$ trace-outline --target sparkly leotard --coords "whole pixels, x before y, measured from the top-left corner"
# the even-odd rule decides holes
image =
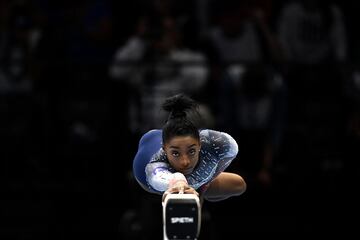
[[[208,129],[204,129],[199,131],[200,135],[201,147],[198,164],[190,174],[184,175],[189,185],[195,189],[198,189],[202,186],[210,182],[219,174],[225,170],[236,156],[238,152],[238,146],[236,142],[229,134]],[[139,146],[139,150],[135,157],[133,168],[134,175],[137,180],[144,189],[150,192],[153,192],[161,194],[168,189],[169,179],[177,172],[170,165],[166,156],[162,148],[161,138],[162,130],[151,130],[142,137]]]

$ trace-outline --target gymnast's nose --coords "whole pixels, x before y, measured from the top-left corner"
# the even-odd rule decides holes
[[[190,159],[189,157],[185,155],[185,156],[182,157],[180,163],[182,168],[185,169],[189,167],[190,165]]]

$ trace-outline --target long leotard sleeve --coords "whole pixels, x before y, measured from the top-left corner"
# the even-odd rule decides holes
[[[224,132],[217,132],[217,134],[219,134],[218,138],[214,138],[215,146],[218,146],[214,149],[216,154],[218,152],[219,162],[217,169],[218,174],[219,173],[224,171],[231,163],[236,157],[238,153],[238,145],[237,143],[232,136]],[[216,149],[223,149],[220,151],[216,151]]]
[[[168,189],[172,182],[179,180],[185,180],[189,185],[195,189],[197,189],[203,185],[208,183],[214,179],[219,174],[225,170],[231,163],[238,153],[238,146],[236,142],[229,134],[222,132],[206,129],[200,131],[200,139],[202,147],[201,147],[199,163],[192,173],[184,176],[171,167],[162,148],[160,148],[152,157],[150,161],[145,167],[146,179],[148,185],[160,193],[165,191]]]
[[[214,178],[226,169],[236,157],[238,153],[238,146],[235,140],[228,133],[207,129],[205,129],[200,131],[200,139],[202,147],[201,147],[199,164],[198,165],[191,174],[187,175],[186,177],[188,181],[189,185],[196,189],[207,183],[211,182]]]
[[[153,157],[146,167],[145,170],[148,184],[157,191],[162,192],[166,191],[170,186],[173,183],[179,180],[187,181],[184,175],[178,172],[171,168],[171,167],[167,161],[164,151],[161,148]]]

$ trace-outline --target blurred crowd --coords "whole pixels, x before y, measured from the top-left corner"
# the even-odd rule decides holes
[[[152,128],[161,128],[166,118],[159,105],[167,97],[180,92],[187,94],[200,103],[200,111],[204,118],[203,127],[223,131],[233,135],[239,145],[239,154],[228,170],[243,175],[249,186],[245,195],[224,203],[204,203],[202,239],[221,239],[226,233],[237,234],[241,232],[329,232],[352,228],[347,224],[329,220],[328,214],[341,215],[352,210],[344,199],[352,199],[352,183],[356,180],[360,126],[360,43],[355,22],[359,21],[360,4],[340,1],[310,0],[138,0],[126,1],[104,0],[0,0],[0,128],[2,140],[0,176],[2,184],[1,210],[5,223],[0,226],[0,234],[18,239],[67,239],[77,236],[98,236],[102,239],[155,239],[161,237],[161,206],[158,198],[142,191],[132,177],[132,161],[141,135]],[[306,222],[300,221],[304,215],[312,218]]]

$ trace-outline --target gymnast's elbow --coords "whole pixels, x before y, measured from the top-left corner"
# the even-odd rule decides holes
[[[204,193],[204,199],[213,202],[224,200],[233,197],[242,195],[246,190],[247,189],[247,185],[244,179],[239,175],[231,173],[223,173],[217,178],[213,180],[209,187]]]
[[[236,190],[234,192],[234,196],[239,196],[246,192],[247,188],[247,184],[243,177],[239,176],[239,182],[236,187]]]

